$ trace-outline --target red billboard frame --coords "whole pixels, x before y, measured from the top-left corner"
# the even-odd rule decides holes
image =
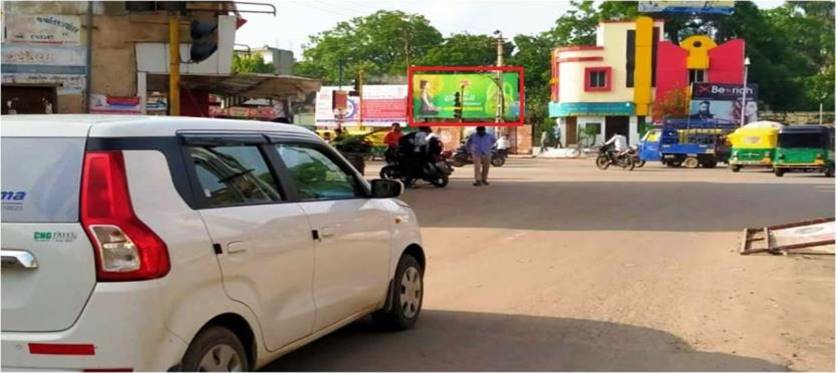
[[[446,126],[450,127],[455,126],[461,127],[478,126],[508,127],[523,126],[525,119],[525,107],[524,68],[520,66],[409,66],[407,80],[407,123],[409,127],[440,126]],[[517,72],[519,76],[520,115],[518,120],[513,122],[415,122],[413,116],[413,76],[415,72],[498,72]]]

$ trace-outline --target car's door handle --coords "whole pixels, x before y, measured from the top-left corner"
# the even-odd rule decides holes
[[[14,267],[26,269],[34,269],[38,268],[38,263],[35,257],[29,252],[25,250],[0,250],[0,260],[2,263],[2,267]]]
[[[240,241],[236,241],[238,242],[231,242],[227,244],[227,252],[228,254],[232,254],[241,252],[245,252],[247,249],[245,243]]]

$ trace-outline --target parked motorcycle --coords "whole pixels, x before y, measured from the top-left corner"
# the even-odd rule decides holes
[[[612,165],[618,166],[625,170],[631,171],[635,168],[637,156],[635,150],[631,149],[624,153],[620,154],[616,154],[610,151],[613,145],[604,145],[599,148],[599,154],[596,160],[596,167],[604,171]]]
[[[449,182],[449,175],[454,171],[449,162],[449,158],[445,158],[443,155],[433,162],[420,161],[417,155],[410,155],[398,154],[397,156],[389,158],[390,162],[381,169],[380,173],[380,177],[384,179],[390,179],[401,180],[407,186],[413,185],[417,179],[424,180],[439,188],[445,187]]]
[[[462,144],[452,156],[452,165],[456,167],[462,167],[465,165],[473,163],[471,155],[465,144]],[[501,167],[505,164],[508,154],[506,149],[498,149],[495,145],[492,149],[491,160],[491,165],[497,167]]]

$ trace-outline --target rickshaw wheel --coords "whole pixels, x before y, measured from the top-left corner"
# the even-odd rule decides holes
[[[825,171],[825,176],[828,177],[834,177],[834,165],[831,164],[831,165],[826,168]]]
[[[739,165],[731,165],[730,169],[731,169],[732,172],[739,172],[741,170],[741,166]]]
[[[785,170],[784,169],[776,168],[775,167],[774,172],[775,176],[779,177],[783,177]]]

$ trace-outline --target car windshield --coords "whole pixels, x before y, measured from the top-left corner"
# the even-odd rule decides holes
[[[800,133],[796,134],[779,134],[778,146],[785,148],[825,148],[828,146],[827,137],[819,133]]]

